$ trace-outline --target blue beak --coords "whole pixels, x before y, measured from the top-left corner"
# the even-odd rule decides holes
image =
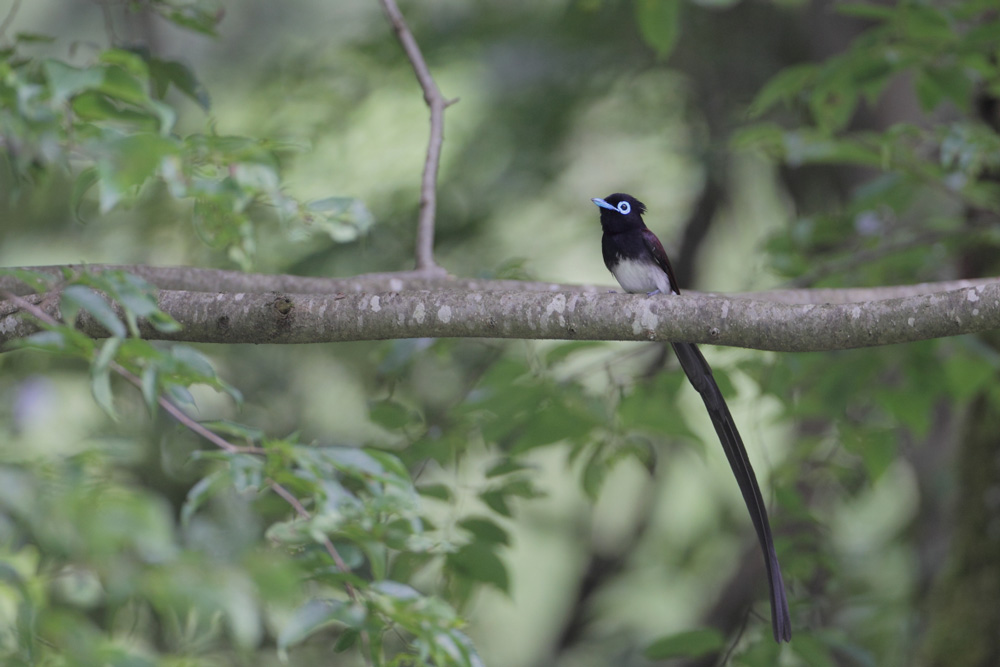
[[[608,203],[604,199],[598,198],[593,198],[591,201],[599,207],[607,209],[614,211],[618,211],[615,207]]]

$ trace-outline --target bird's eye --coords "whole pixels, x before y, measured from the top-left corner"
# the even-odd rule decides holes
[[[622,201],[617,205],[617,209],[620,213],[624,215],[628,215],[631,209],[630,204],[626,201]]]

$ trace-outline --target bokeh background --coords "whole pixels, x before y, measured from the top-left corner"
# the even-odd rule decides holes
[[[795,619],[796,640],[785,650],[771,644],[760,556],[737,489],[697,396],[680,383],[679,370],[661,346],[609,344],[568,349],[555,342],[409,341],[285,347],[203,346],[221,374],[247,397],[242,409],[212,391],[195,392],[200,416],[236,418],[272,433],[336,444],[376,444],[400,452],[422,482],[444,482],[454,490],[450,502],[425,501],[446,534],[459,518],[484,511],[485,470],[515,449],[516,436],[476,429],[476,390],[528,375],[539,407],[511,413],[525,420],[566,396],[585,396],[610,410],[607,420],[566,441],[556,436],[518,452],[540,497],[512,498],[511,517],[494,517],[511,535],[501,555],[511,577],[508,591],[485,585],[461,600],[460,610],[486,665],[650,665],[642,650],[658,638],[701,627],[721,629],[736,664],[854,665],[995,664],[997,643],[982,638],[939,663],[945,616],[966,549],[997,550],[995,495],[969,500],[994,519],[978,547],[962,542],[963,470],[988,468],[996,489],[996,435],[971,445],[997,407],[995,339],[983,337],[843,352],[789,355],[707,348],[746,442],[771,511]],[[974,202],[930,185],[940,174],[917,176],[922,159],[940,165],[938,146],[920,143],[906,166],[796,155],[787,136],[781,156],[739,138],[759,121],[750,108],[763,86],[786,67],[833,62],[876,25],[871,16],[847,16],[832,2],[682,2],[673,42],[652,1],[435,0],[402,6],[442,92],[460,101],[448,108],[438,201],[436,260],[452,274],[611,285],[599,252],[600,226],[590,198],[628,191],[648,204],[647,222],[666,244],[683,288],[736,292],[786,286],[872,286],[987,275],[996,269],[996,203]],[[178,94],[179,132],[216,131],[281,141],[283,188],[297,199],[351,196],[365,203],[374,224],[355,240],[296,232],[264,215],[254,228],[254,270],[320,277],[410,269],[429,116],[412,72],[375,0],[229,1],[214,39],[108,2],[32,0],[19,9],[13,29],[56,36],[33,51],[85,63],[113,39],[190,65],[212,98],[208,112]],[[89,437],[122,441],[121,475],[176,511],[197,475],[187,456],[198,445],[164,420],[144,418],[139,399],[116,425],[89,399],[86,368],[20,351],[0,357],[6,461],[64,456],[85,448]],[[131,206],[103,214],[86,198],[78,222],[69,208],[72,174],[53,171],[17,191],[5,187],[0,266],[90,262],[241,268],[224,249],[204,242],[187,206],[152,186]],[[988,92],[970,86],[968,104],[922,105],[919,71],[901,71],[827,132],[882,132],[904,122],[940,135],[961,122],[989,125]],[[263,527],[234,498],[202,527],[216,540],[252,543]],[[794,104],[771,113],[784,126],[822,124],[817,108]],[[392,429],[373,415],[388,398],[412,410],[417,421]],[[270,664],[267,640],[254,658],[214,646],[216,664]],[[290,664],[330,664],[319,642],[290,655]],[[428,433],[453,443],[450,457],[424,457]],[[987,591],[1000,579],[987,557],[973,569]],[[720,651],[683,664],[720,664]],[[601,438],[624,446],[596,455]],[[434,591],[442,582],[431,573],[420,583]],[[500,363],[520,370],[491,375]]]

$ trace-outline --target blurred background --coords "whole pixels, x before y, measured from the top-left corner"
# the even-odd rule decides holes
[[[788,355],[706,348],[743,435],[770,510],[797,633],[789,648],[772,644],[761,556],[736,486],[697,395],[686,387],[669,351],[657,345],[455,340],[274,347],[200,346],[224,378],[246,396],[242,408],[210,390],[194,391],[199,417],[239,419],[278,438],[295,431],[306,442],[377,446],[396,452],[419,484],[445,484],[447,501],[423,498],[424,509],[447,539],[457,539],[461,519],[487,514],[510,538],[497,551],[510,579],[482,576],[466,589],[434,569],[412,580],[456,605],[486,665],[653,665],[676,650],[681,664],[820,665],[997,664],[998,531],[996,410],[997,339],[987,335],[865,350]],[[988,156],[996,123],[998,19],[972,2],[906,14],[907,2],[866,11],[829,2],[486,1],[435,0],[401,5],[443,94],[460,100],[448,109],[439,185],[436,258],[451,274],[612,285],[601,258],[599,216],[589,198],[627,191],[647,203],[646,222],[666,244],[682,288],[738,292],[786,286],[874,286],[992,275],[997,269],[997,200]],[[318,277],[410,269],[429,116],[409,65],[375,0],[225,2],[214,39],[116,2],[32,0],[21,7],[8,31],[51,35],[56,39],[24,50],[83,66],[109,45],[134,46],[190,67],[211,99],[208,111],[176,91],[165,98],[179,111],[176,133],[212,132],[268,139],[276,146],[284,193],[302,201],[349,196],[364,204],[365,230],[344,236],[290,226],[264,211],[252,221],[252,252],[236,253],[200,228],[190,203],[170,196],[167,185],[147,184],[129,205],[102,212],[96,196],[74,197],[74,169],[41,169],[26,180],[3,174],[0,266],[89,262],[235,268]],[[163,418],[146,418],[140,399],[121,397],[123,419],[113,423],[88,396],[86,367],[52,357],[19,351],[0,357],[1,450],[8,465],[75,455],[99,441],[108,479],[155,498],[158,520],[170,524],[200,472],[187,458],[199,445]],[[212,544],[229,554],[253,549],[267,524],[234,493],[176,541],[182,550]],[[272,664],[271,619],[239,650],[217,638],[183,646],[208,664]],[[321,635],[288,656],[289,664],[330,664]],[[513,460],[519,483],[500,488],[488,472]],[[23,559],[8,518],[6,557]],[[686,630],[715,629],[703,651]]]

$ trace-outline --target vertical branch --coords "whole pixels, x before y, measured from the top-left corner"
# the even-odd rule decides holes
[[[0,40],[3,39],[7,30],[13,22],[16,15],[19,10],[21,4],[21,0],[14,0],[7,14],[0,25]]]
[[[420,48],[404,20],[395,0],[379,0],[413,68],[424,95],[424,99],[430,110],[430,135],[421,184],[421,196],[416,245],[416,269],[437,272],[441,271],[434,261],[433,250],[436,207],[436,185],[443,135],[444,109],[457,101],[444,98],[437,86],[422,55]]]

